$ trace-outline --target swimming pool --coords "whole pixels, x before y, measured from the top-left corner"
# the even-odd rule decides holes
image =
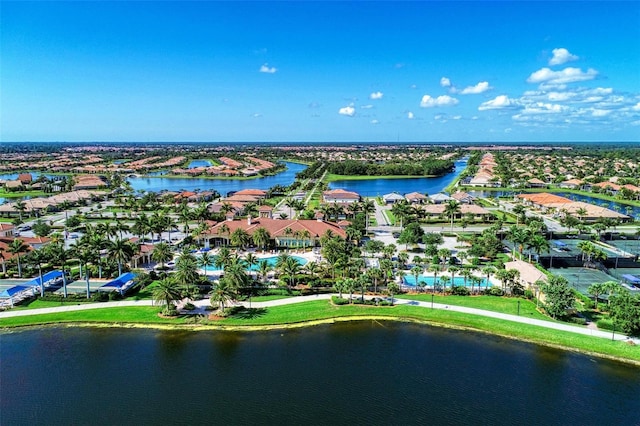
[[[441,285],[441,277],[444,276],[448,277],[447,287],[451,287],[452,285],[459,286],[465,286],[464,279],[465,278],[456,276],[452,283],[450,275],[445,274],[443,275],[439,275],[436,282]],[[428,275],[418,275],[418,283],[425,282],[427,287],[433,287],[434,278],[432,274]],[[411,275],[407,275],[403,277],[404,285],[411,286],[416,286],[415,276]],[[487,284],[486,278],[482,278],[479,285],[474,283],[475,288],[491,286],[491,283]],[[467,283],[466,286],[470,288],[472,284],[471,279],[467,279]]]
[[[266,260],[268,264],[271,268],[275,268],[276,263],[278,258],[277,256],[271,256],[269,257],[257,258],[259,262]],[[220,271],[221,269],[215,267],[216,256],[212,256],[212,261],[208,264],[207,269],[208,272]],[[298,256],[292,256],[290,257],[297,261],[300,266],[303,266],[308,263],[308,260],[302,257]],[[248,269],[252,271],[257,271],[259,268],[258,264],[254,264]]]

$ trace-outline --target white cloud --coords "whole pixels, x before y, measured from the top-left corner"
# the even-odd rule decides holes
[[[415,84],[413,84],[409,86],[411,89],[417,89],[418,86]]]
[[[370,123],[375,125],[380,123],[379,122],[377,119],[374,119],[370,121]]]
[[[369,95],[369,99],[374,100],[382,99],[383,97],[383,93],[379,91],[375,92],[374,92]]]
[[[347,106],[346,106],[339,109],[338,113],[341,115],[352,117],[355,115],[355,109],[352,104]]]
[[[634,111],[640,111],[640,102],[639,102],[631,108]]]
[[[440,85],[443,87],[449,87],[451,86],[451,82],[449,78],[445,77],[442,77],[440,81]]]
[[[552,86],[558,86],[569,83],[592,80],[598,75],[597,71],[591,68],[584,72],[579,68],[568,67],[560,71],[553,71],[546,67],[545,67],[531,74],[527,80],[530,83],[539,83],[543,86],[549,87]]]
[[[467,87],[458,93],[465,95],[463,94],[479,94],[491,89],[488,82],[484,81],[485,82],[480,82],[474,86],[471,86]]]
[[[478,108],[480,111],[496,109],[501,109],[518,107],[518,101],[510,98],[506,95],[500,95],[492,100],[487,101],[482,103]]]
[[[359,108],[364,109],[370,109],[374,108],[374,105],[370,104],[365,104],[367,105],[363,105]]]
[[[570,53],[567,49],[563,48],[557,48],[552,50],[553,56],[549,61],[549,65],[560,65],[570,61],[574,61],[579,59],[579,57]]]
[[[277,72],[277,68],[273,67],[269,67],[267,63],[265,63],[260,67],[259,72],[273,74]]]
[[[263,114],[261,113],[256,113],[252,114],[252,117],[255,118],[259,118],[263,116]]]
[[[452,117],[450,117],[454,120],[459,120],[463,117],[460,115],[456,115]]]
[[[460,102],[455,98],[451,97],[447,95],[438,96],[437,98],[434,98],[429,95],[423,95],[420,105],[421,107],[426,108],[444,106],[452,106],[457,104]]]
[[[597,117],[604,117],[609,115],[613,111],[609,110],[597,109],[593,109],[592,112],[592,116]]]
[[[415,118],[414,113],[410,111],[408,112],[407,113],[407,118],[411,120]]]

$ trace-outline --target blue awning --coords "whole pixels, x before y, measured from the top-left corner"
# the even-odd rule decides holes
[[[640,284],[640,278],[630,274],[625,274],[621,277],[625,280],[630,282],[631,283],[636,284]]]
[[[554,245],[561,248],[567,247],[567,244],[561,241],[553,241]]]
[[[0,297],[5,298],[10,298],[19,293],[26,290],[30,290],[33,289],[33,286],[20,285],[16,285],[3,291],[4,292],[0,293]]]
[[[101,288],[114,288],[119,289],[123,287],[129,282],[135,278],[135,274],[133,273],[129,272],[124,274],[123,274],[114,280],[111,281],[100,287]]]

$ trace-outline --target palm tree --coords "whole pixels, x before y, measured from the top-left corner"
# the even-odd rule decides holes
[[[397,283],[394,282],[390,282],[387,286],[387,291],[390,296],[391,301],[391,305],[393,305],[394,301],[394,295],[400,292],[400,288]]]
[[[369,226],[369,215],[374,212],[375,212],[376,208],[375,207],[374,201],[368,199],[363,202],[361,206],[362,210],[365,215],[365,232],[366,232]]]
[[[451,266],[448,268],[451,275],[451,281],[453,287],[454,281],[454,275],[461,270],[457,267],[455,266]]]
[[[217,232],[220,235],[225,235],[226,237],[224,241],[225,241],[225,246],[229,244],[229,236],[230,230],[229,226],[225,223],[224,223],[218,227]]]
[[[30,252],[27,258],[36,265],[38,270],[40,282],[40,296],[43,297],[44,295],[44,284],[42,270],[42,265],[48,261],[49,257],[47,253],[44,249],[37,249],[39,250],[34,250]]]
[[[133,225],[132,230],[133,234],[136,235],[142,239],[144,239],[147,233],[151,231],[150,221],[148,216],[144,212],[137,216]]]
[[[518,250],[522,258],[523,249],[529,238],[529,234],[526,228],[520,228],[515,225],[510,227],[507,233],[507,239],[512,242],[514,246],[512,251],[515,258],[515,249],[517,245]]]
[[[423,272],[423,269],[422,268],[418,266],[414,266],[411,270],[411,274],[412,274],[414,278],[414,282],[416,286],[417,289],[418,287],[418,279],[419,275]]]
[[[283,274],[287,275],[289,282],[289,287],[295,287],[295,279],[300,270],[300,265],[296,259],[292,257],[288,257],[280,268]]]
[[[384,276],[383,272],[381,268],[372,268],[367,271],[367,275],[373,280],[374,286],[374,294],[378,294],[377,293],[378,280],[384,277]]]
[[[263,253],[268,246],[271,240],[271,235],[267,229],[263,227],[258,227],[253,233],[252,237],[254,244],[258,247],[262,248]]]
[[[548,240],[543,236],[539,234],[533,234],[528,242],[527,248],[530,250],[533,249],[539,259],[540,253],[545,252],[549,253],[550,249],[550,245]],[[529,252],[529,262],[531,262],[531,252]]]
[[[258,274],[260,277],[263,284],[266,282],[266,278],[268,274],[272,269],[272,268],[268,261],[266,260],[261,260],[258,264]]]
[[[463,277],[465,289],[467,287],[467,283],[469,278],[473,277],[473,271],[469,268],[462,268],[460,271],[460,275]],[[474,283],[472,280],[472,286],[471,293],[473,293],[474,287]]]
[[[82,266],[84,266],[84,276],[86,283],[87,298],[90,298],[90,284],[89,280],[90,276],[90,273],[88,265],[91,263],[95,263],[98,258],[99,260],[99,253],[97,249],[89,243],[80,241],[73,249],[74,257],[78,259],[80,266],[81,273],[80,274],[82,277]]]
[[[109,257],[117,262],[118,266],[118,270],[119,276],[122,275],[122,266],[132,258],[134,254],[134,247],[127,241],[120,239],[114,241],[110,241],[107,247],[107,253]]]
[[[451,222],[451,226],[450,230],[453,231],[453,225],[456,214],[460,213],[461,209],[460,204],[457,200],[450,200],[445,204],[443,213],[444,215],[449,217]]]
[[[163,313],[167,315],[172,315],[176,309],[172,309],[175,301],[179,300],[182,296],[178,283],[172,278],[168,277],[159,281],[153,289],[152,294],[153,301],[165,306]]]
[[[400,219],[400,227],[403,228],[404,219],[406,219],[409,214],[410,210],[410,206],[406,200],[401,201],[396,203],[392,205],[391,211],[396,219]]]
[[[247,245],[251,242],[251,237],[246,230],[240,228],[236,228],[231,234],[230,238],[232,245],[236,246],[242,250],[244,250]]]
[[[22,272],[21,259],[20,254],[28,252],[31,247],[24,243],[24,241],[18,238],[16,238],[10,243],[8,248],[8,252],[16,256],[17,265],[18,269],[18,276],[22,279]]]
[[[165,263],[173,258],[173,253],[170,247],[167,243],[159,243],[154,246],[151,256],[152,260],[161,264],[161,267],[164,271],[165,267]]]
[[[596,312],[598,310],[598,306],[599,296],[607,291],[607,287],[606,283],[594,283],[588,287],[587,292],[592,295],[593,295],[595,304],[595,308]]]
[[[213,261],[213,256],[208,252],[203,252],[198,259],[198,266],[202,267],[204,270],[204,274],[206,278],[207,275],[207,268]]]
[[[63,294],[65,298],[68,296],[67,291],[67,282],[66,267],[66,263],[69,258],[69,250],[66,250],[64,246],[64,242],[60,241],[49,244],[46,246],[49,252],[49,257],[55,262],[59,262],[62,273],[63,287]]]
[[[214,260],[214,265],[216,268],[223,269],[228,265],[231,263],[231,251],[226,247],[222,247],[219,251]]]
[[[489,285],[491,275],[495,273],[496,271],[495,267],[488,265],[489,266],[485,266],[482,270],[482,272],[486,277],[486,287],[490,286]]]
[[[218,284],[214,287],[210,299],[211,305],[217,304],[219,308],[219,312],[223,314],[225,306],[228,302],[233,302],[237,297],[237,292],[235,287],[229,283],[226,276],[219,280]]]
[[[433,284],[433,292],[435,292],[436,287],[436,283],[437,277],[441,269],[440,270],[440,265],[436,263],[433,264],[429,266],[429,272],[433,272],[434,277]]]
[[[361,299],[364,303],[364,294],[366,291],[369,285],[369,283],[367,275],[360,275],[356,280],[356,284],[358,289],[359,288],[361,292]]]

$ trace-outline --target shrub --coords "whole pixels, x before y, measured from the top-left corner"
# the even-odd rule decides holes
[[[332,298],[331,299],[333,304],[338,305],[344,305],[349,303],[349,300],[345,298],[341,298],[337,296],[332,296]]]
[[[525,290],[524,295],[525,298],[529,300],[532,300],[534,296],[533,292],[530,290]]]
[[[576,324],[582,325],[586,325],[587,321],[585,318],[579,317],[570,317],[569,320],[569,322]]]
[[[485,294],[493,296],[502,296],[504,295],[504,291],[501,288],[497,287],[491,287],[491,288],[485,291]]]
[[[470,293],[469,289],[467,287],[463,286],[453,286],[451,290],[451,294],[459,296],[468,296]]]
[[[610,319],[600,319],[602,320],[598,320],[596,324],[599,329],[608,330],[614,330],[614,325],[612,320]]]
[[[191,311],[196,309],[196,306],[193,304],[189,302],[185,304],[183,308],[185,310]]]
[[[110,301],[114,301],[121,300],[123,297],[118,292],[114,291],[108,293],[108,298]]]
[[[91,301],[96,302],[105,302],[109,300],[109,294],[102,292],[95,292],[91,297]]]

